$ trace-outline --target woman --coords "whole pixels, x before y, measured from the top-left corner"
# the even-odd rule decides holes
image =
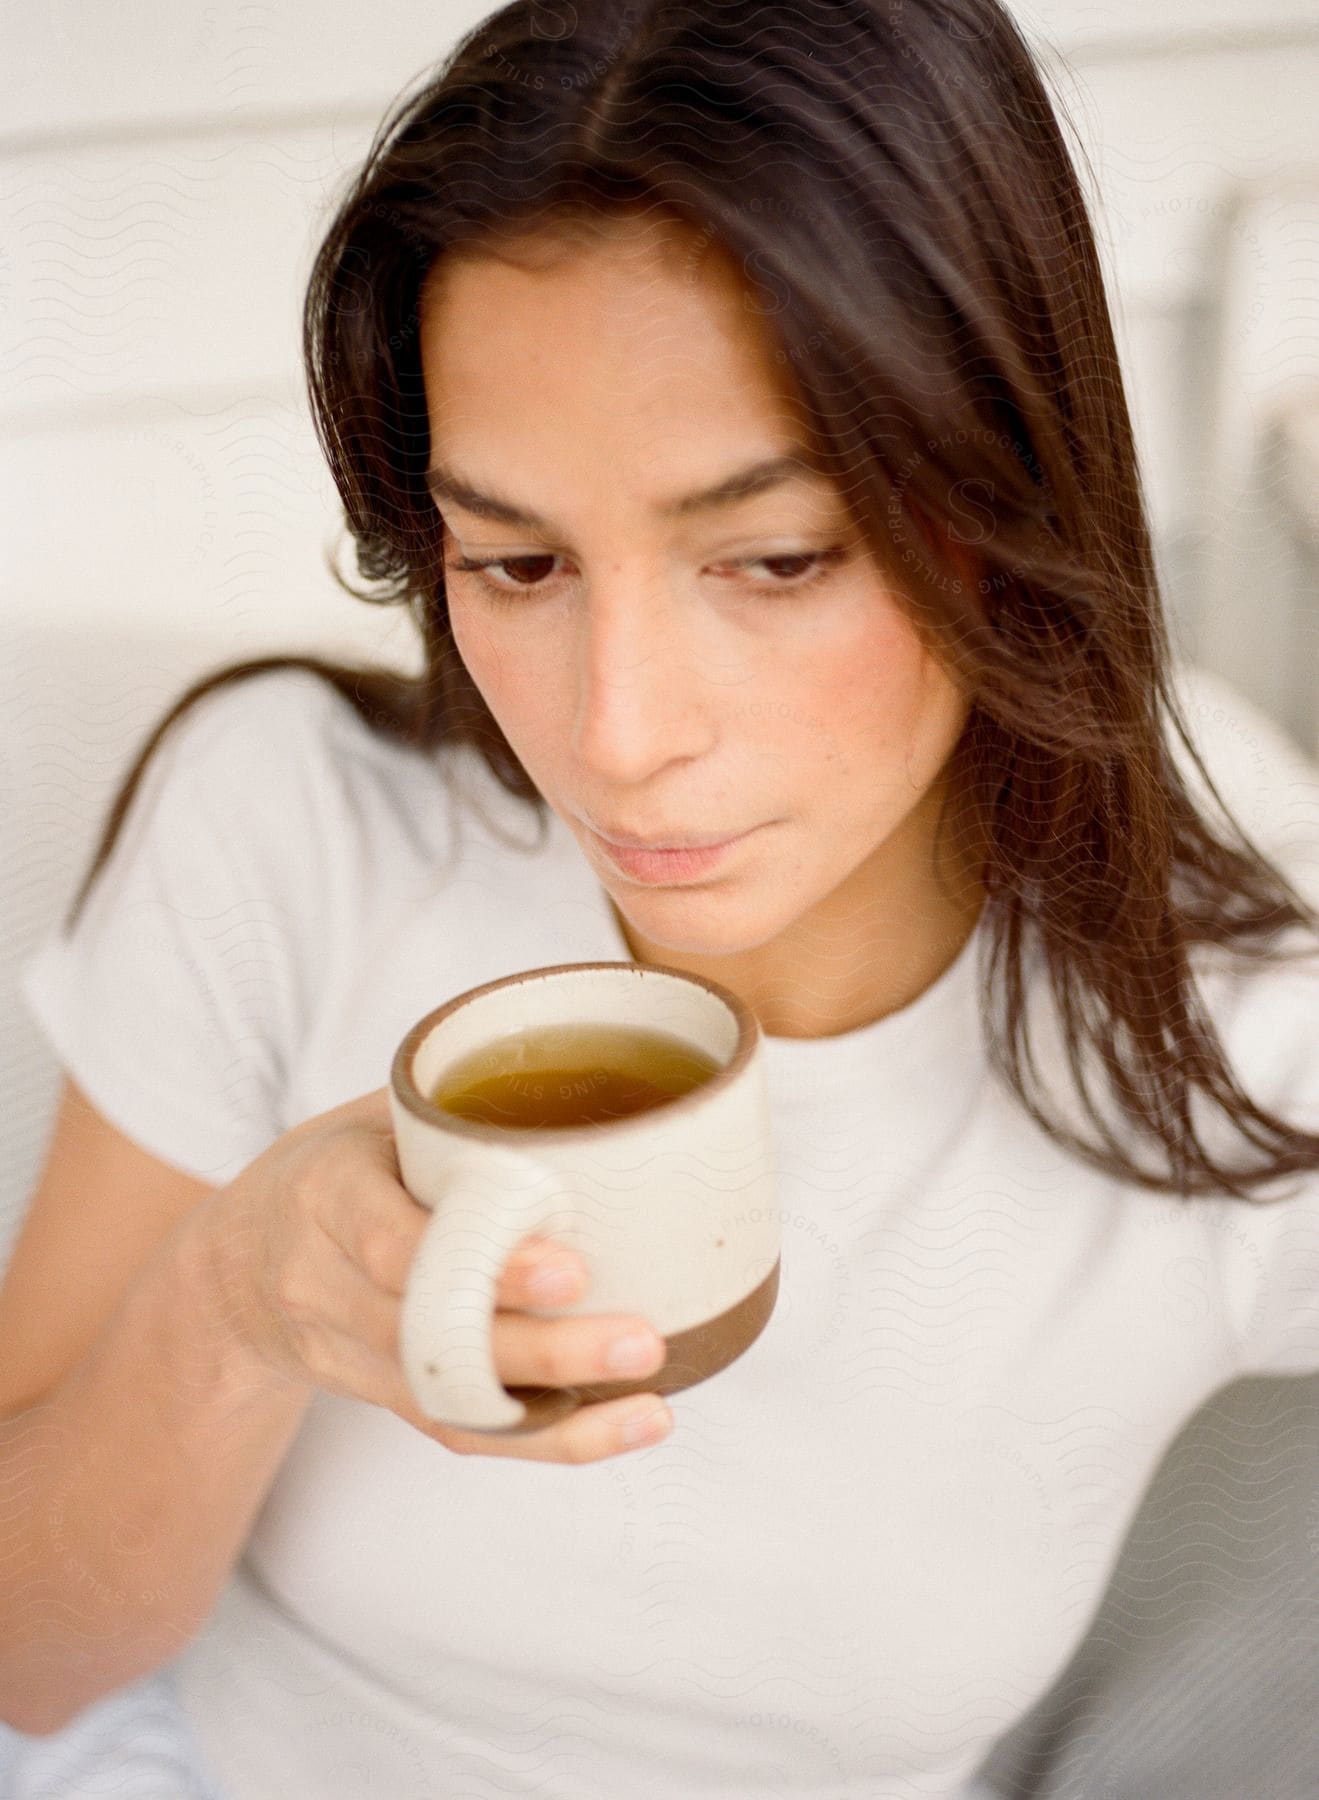
[[[27,972],[26,993],[70,1068],[69,1132],[150,1157],[158,1199],[133,1217],[122,1303],[78,1361],[36,1377],[51,1321],[32,1304],[25,1392],[5,1472],[62,1495],[60,1518],[22,1569],[102,1647],[31,1684],[26,1728],[50,1731],[164,1661],[218,1794],[956,1795],[1077,1644],[1159,1454],[1208,1395],[1249,1369],[1319,1367],[1299,1234],[1317,1230],[1319,1091],[1309,1052],[1319,918],[1232,824],[1204,816],[1172,751],[1180,723],[1125,402],[1089,222],[1055,119],[1019,33],[993,0],[610,7],[591,0],[553,31],[531,3],[497,12],[384,127],[318,253],[304,335],[315,417],[372,600],[408,605],[425,649],[417,681],[290,656],[227,669],[183,696],[127,779],[68,925]],[[708,973],[751,1003],[764,1030],[783,1197],[783,1283],[774,1319],[750,1354],[685,1394],[592,1406],[532,1437],[490,1440],[420,1419],[396,1365],[397,1307],[421,1225],[397,1178],[381,1076],[401,1032],[440,997],[523,967],[606,957]],[[537,1315],[522,1256],[507,1268],[495,1336],[502,1379],[566,1385],[608,1373],[612,1338],[640,1332],[642,1374],[664,1354],[643,1318]],[[9,1276],[14,1300],[40,1292],[35,1234]],[[1206,1304],[1170,1304],[1170,1278],[1190,1260]],[[662,1426],[639,1455],[622,1422],[641,1412]],[[42,1663],[30,1625],[2,1673]],[[686,863],[663,847],[714,837],[724,847]],[[54,1216],[49,1165],[31,1216]]]

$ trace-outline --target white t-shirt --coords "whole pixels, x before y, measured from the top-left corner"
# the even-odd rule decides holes
[[[1217,1390],[1244,1372],[1319,1370],[1319,1172],[1295,1178],[1280,1201],[1174,1200],[1090,1171],[1049,1140],[989,1070],[981,1037],[981,930],[914,1004],[832,1039],[765,1039],[783,1225],[780,1296],[766,1331],[736,1363],[670,1401],[676,1426],[662,1445],[583,1467],[451,1454],[388,1411],[324,1392],[315,1396],[209,1622],[174,1663],[187,1716],[232,1800],[551,1796],[583,1800],[951,1797],[1057,1675],[1088,1626],[1151,1474],[1183,1424]],[[147,1150],[194,1175],[223,1184],[293,1124],[385,1084],[394,1046],[416,1018],[449,996],[521,968],[630,956],[604,892],[565,824],[550,812],[545,836],[468,749],[423,755],[374,735],[340,696],[307,672],[274,671],[208,696],[165,740],[71,942],[54,930],[22,972],[23,993],[62,1061],[109,1119]],[[1319,1127],[1319,955],[1275,973],[1206,969],[1206,994],[1248,1093],[1312,1129]]]

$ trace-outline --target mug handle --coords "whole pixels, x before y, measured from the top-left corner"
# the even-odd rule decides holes
[[[523,1402],[502,1385],[495,1368],[492,1339],[497,1284],[512,1250],[531,1233],[550,1235],[570,1192],[558,1175],[527,1155],[487,1142],[477,1154],[458,1147],[445,1164],[443,1194],[434,1204],[408,1272],[400,1315],[399,1352],[404,1374],[421,1411],[433,1422],[463,1429],[494,1432],[538,1429],[582,1404],[576,1391],[528,1389]]]

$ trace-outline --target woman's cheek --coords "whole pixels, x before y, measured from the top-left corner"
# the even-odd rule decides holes
[[[489,698],[489,690],[499,683],[501,669],[507,671],[510,661],[507,647],[497,624],[482,616],[479,610],[451,598],[449,612],[450,628],[463,663],[484,697]]]
[[[464,666],[502,733],[520,759],[535,758],[534,747],[552,737],[554,722],[562,707],[560,684],[550,678],[543,645],[537,647],[530,634],[510,626],[508,631],[461,606],[450,610],[451,630]]]

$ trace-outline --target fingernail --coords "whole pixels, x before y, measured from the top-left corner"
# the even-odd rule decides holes
[[[630,1446],[659,1442],[667,1434],[672,1424],[672,1415],[666,1407],[661,1406],[650,1408],[629,1416],[622,1428],[622,1440]]]
[[[609,1347],[607,1354],[607,1366],[610,1372],[619,1374],[638,1373],[653,1367],[660,1347],[653,1336],[643,1333],[628,1335],[614,1341]]]

